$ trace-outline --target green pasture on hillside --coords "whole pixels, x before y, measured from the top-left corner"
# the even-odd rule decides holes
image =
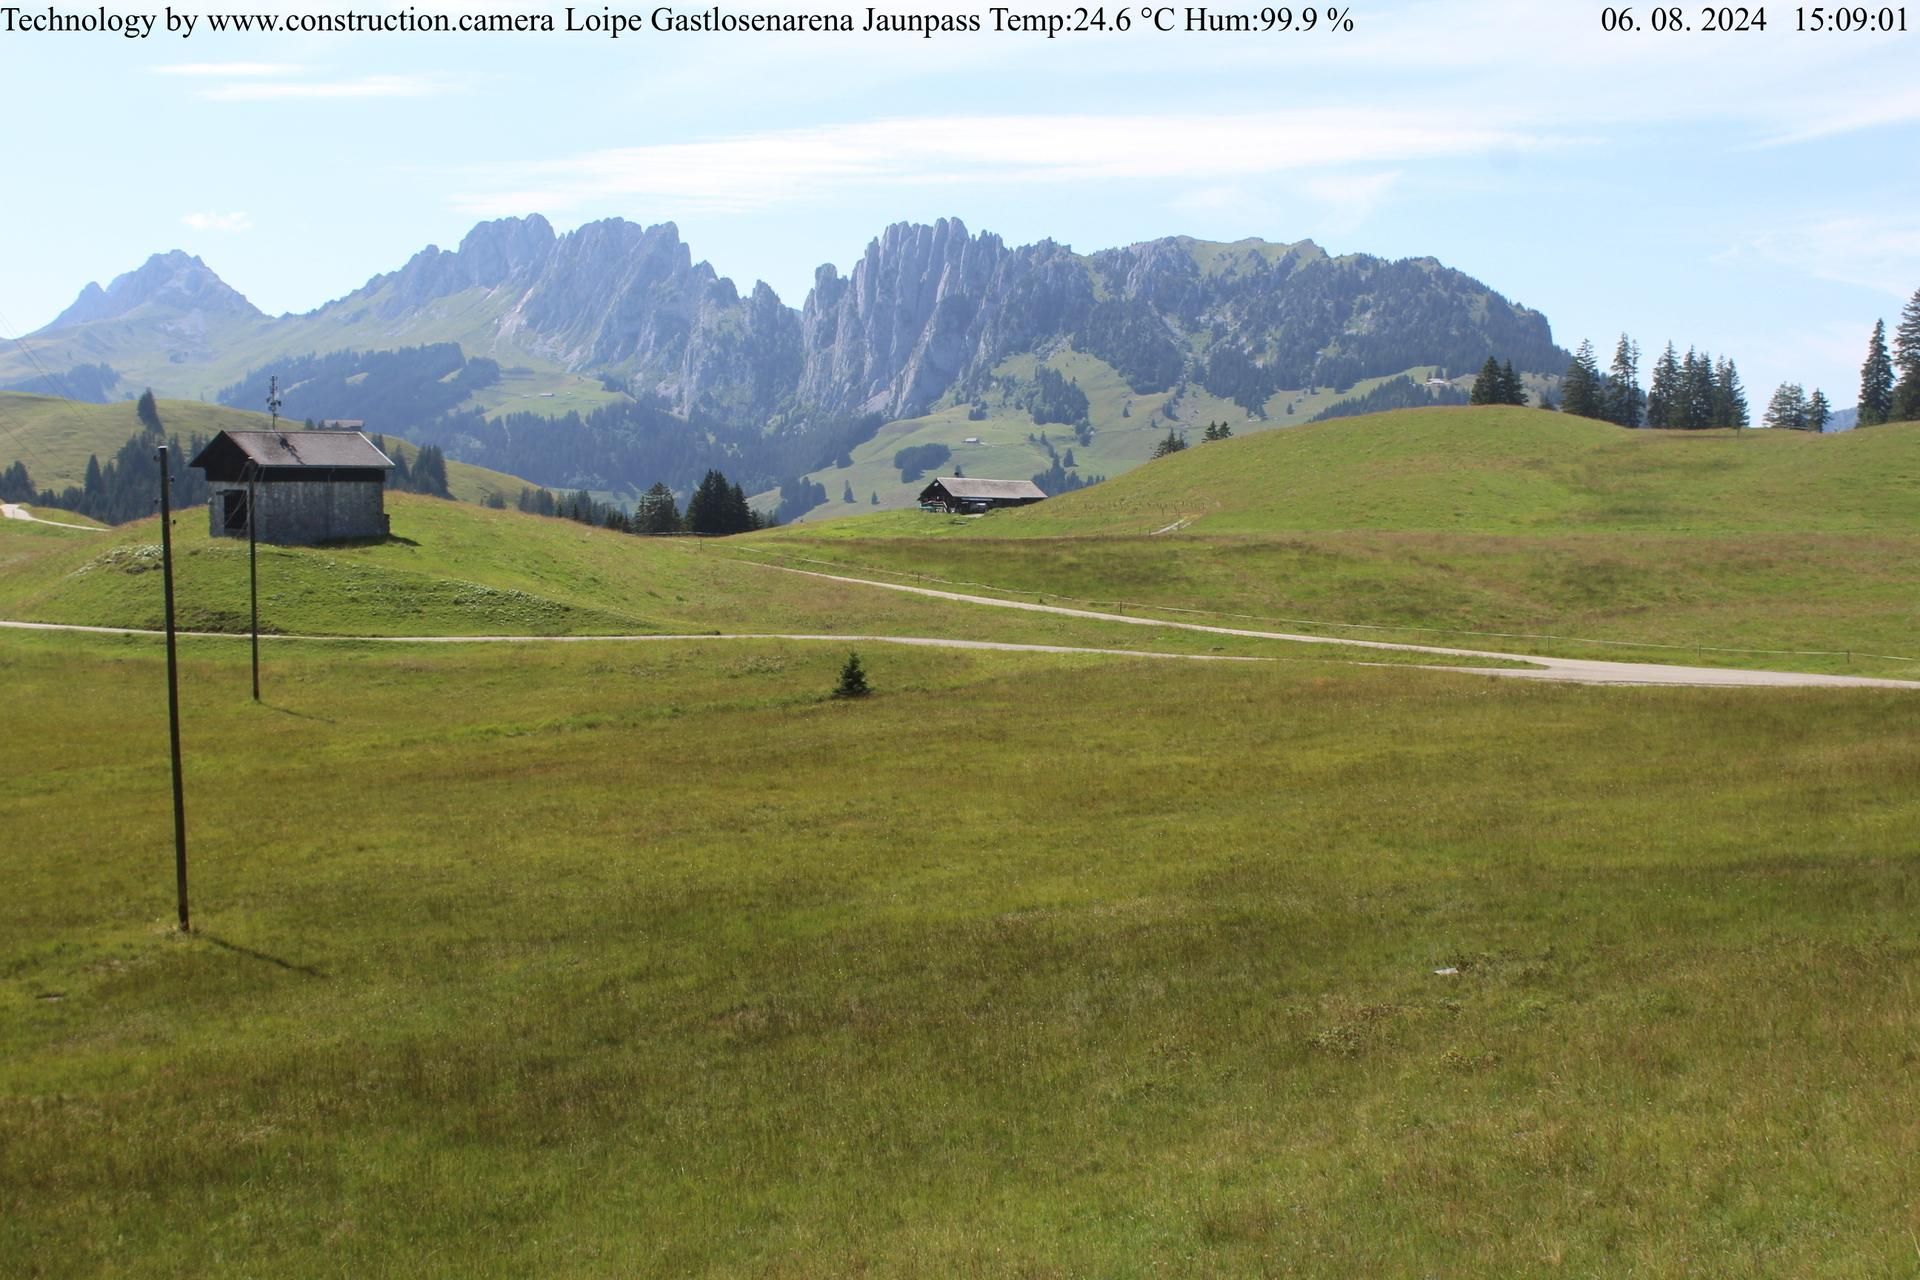
[[[933,475],[952,475],[958,468],[973,478],[1028,479],[1071,451],[1078,477],[1118,476],[1146,463],[1171,431],[1197,444],[1209,423],[1225,423],[1239,436],[1302,424],[1340,400],[1361,396],[1397,376],[1427,377],[1434,369],[1426,365],[1388,376],[1363,380],[1342,391],[1329,387],[1276,392],[1257,417],[1235,402],[1216,397],[1194,383],[1158,392],[1136,393],[1116,370],[1095,356],[1068,347],[1039,360],[1032,356],[1014,356],[997,367],[994,375],[1028,385],[1042,364],[1075,383],[1087,397],[1091,441],[1080,445],[1070,424],[1036,424],[1029,411],[997,389],[981,397],[986,416],[974,419],[972,399],[939,407],[921,416],[885,424],[872,439],[851,450],[848,467],[825,467],[804,477],[825,487],[828,501],[805,514],[808,523],[912,505]],[[950,448],[950,459],[918,479],[904,482],[892,459],[902,449],[938,444]],[[758,496],[757,504],[770,510],[779,500],[772,491]],[[1053,447],[1053,455],[1037,440],[1042,434]],[[852,504],[844,499],[849,487],[855,496]]]
[[[995,537],[1147,533],[1181,519],[1193,533],[1211,534],[1366,529],[1433,532],[1570,532],[1590,530],[1701,532],[1920,532],[1920,424],[1898,424],[1825,436],[1785,431],[1630,431],[1595,421],[1529,409],[1460,407],[1410,410],[1319,423],[1190,449],[1088,489],[995,518]]]
[[[1526,409],[1437,409],[1349,419],[1192,448],[1089,490],[974,519],[904,511],[777,530],[737,544],[741,553],[778,563],[982,593],[1142,612],[1178,620],[1525,652],[1907,676],[1920,672],[1920,425],[1897,425],[1820,438],[1790,432],[1642,433]]]
[[[155,640],[0,634],[12,734],[0,735],[8,890],[0,904],[0,1266],[12,1275],[1381,1275],[1682,1274],[1877,1277],[1910,1272],[1920,1223],[1920,1131],[1913,1106],[1920,982],[1920,719],[1905,692],[1582,689],[1315,664],[1200,664],[868,648],[869,700],[831,700],[841,645],[723,641],[518,647],[279,644],[263,706],[247,701],[244,644],[185,641],[182,679],[196,933],[174,932],[161,647]]]
[[[983,608],[786,573],[729,555],[723,541],[692,538],[641,538],[575,523],[403,494],[387,495],[394,536],[378,542],[312,548],[260,547],[260,625],[268,633],[350,636],[600,635],[717,633],[878,634],[1298,660],[1431,661],[1424,657],[1281,643]],[[100,534],[0,521],[0,619],[150,629],[164,624],[157,518]],[[174,524],[177,623],[183,630],[243,633],[249,628],[247,545],[240,539],[208,537],[205,510],[181,511]]]
[[[37,490],[81,487],[90,455],[106,464],[140,427],[133,400],[101,405],[14,392],[0,392],[0,469],[17,459],[25,465]],[[167,432],[185,441],[196,435],[209,437],[222,430],[267,430],[273,422],[269,415],[195,401],[162,399],[155,404]],[[448,488],[458,500],[478,503],[494,492],[510,503],[528,483],[513,476],[479,467],[447,460]],[[390,452],[411,463],[419,448],[395,434],[380,432],[376,423],[368,433],[383,436]],[[298,427],[300,423],[283,420],[283,427]]]

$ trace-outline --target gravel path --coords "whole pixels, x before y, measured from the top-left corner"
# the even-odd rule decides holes
[[[10,519],[90,532],[103,532],[97,528],[44,519],[35,515],[28,509],[18,504],[0,503],[0,518]]]
[[[1317,635],[1264,631],[1140,617],[995,598],[830,574],[750,561],[781,572],[979,605],[1140,626],[1168,628],[1228,636],[1426,654],[1438,656],[1513,661],[1532,665],[1518,668],[1477,668],[1435,664],[1435,669],[1507,678],[1594,684],[1667,685],[1702,687],[1858,687],[1920,689],[1920,681],[1803,673],[1562,658],[1368,640],[1340,639]]]
[[[1211,662],[1263,662],[1271,659],[1249,656],[1175,653],[925,637],[832,634],[702,633],[686,634],[407,636],[323,636],[262,633],[262,641],[292,640],[337,643],[456,644],[606,643],[656,643],[718,641],[792,641],[898,645],[973,650],[1073,654]],[[165,635],[158,630],[0,620],[0,629],[124,636],[157,637]],[[180,631],[175,634],[183,638],[246,640],[247,633]]]
[[[1801,673],[1564,658],[1221,627],[1030,603],[849,577],[763,564],[765,568],[826,580],[979,605],[1145,627],[1155,627],[1236,637],[1523,663],[1522,667],[1472,667],[1443,664],[1410,668],[1526,680],[1605,685],[1659,685],[1701,687],[1859,687],[1920,690],[1920,681]],[[957,649],[1092,655],[1194,661],[1266,661],[1259,657],[1189,654],[924,637],[824,634],[711,634],[534,636],[524,635],[358,637],[350,636],[268,635],[262,639],[423,644],[528,643],[650,643],[760,640],[903,645]],[[1,629],[136,636],[161,636],[157,630],[0,620]],[[246,639],[242,633],[179,632],[193,638]]]

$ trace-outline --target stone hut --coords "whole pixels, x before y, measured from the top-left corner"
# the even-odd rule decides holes
[[[258,505],[256,536],[259,541],[284,545],[387,536],[389,528],[384,506],[385,480],[394,463],[362,433],[335,431],[221,431],[189,463],[205,473],[210,489],[210,536],[248,537],[250,488]]]

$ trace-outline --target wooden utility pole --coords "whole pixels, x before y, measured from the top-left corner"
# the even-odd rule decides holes
[[[168,446],[160,445],[157,451],[160,474],[160,498],[166,638],[167,675],[177,893],[179,926],[183,933],[190,931],[188,896],[187,859],[180,742],[173,563],[171,551],[170,460]]]
[[[257,704],[260,700],[258,597],[257,588],[257,518],[255,472],[258,468],[249,461],[248,494],[248,517],[252,670],[252,697]]]
[[[252,668],[252,696],[256,703],[260,701],[258,596],[257,587],[257,488],[258,464],[248,459],[248,521]],[[270,378],[270,387],[267,402],[271,417],[271,429],[277,432],[278,411],[282,403],[277,390],[277,374]]]

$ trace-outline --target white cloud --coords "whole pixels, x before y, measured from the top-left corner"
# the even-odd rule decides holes
[[[562,211],[610,198],[667,200],[688,211],[735,212],[763,208],[854,184],[879,186],[1140,181],[1230,189],[1237,179],[1347,165],[1463,156],[1554,145],[1552,138],[1434,113],[1327,108],[1225,115],[1143,115],[963,116],[884,120],[751,134],[713,140],[604,150],[559,160],[500,166],[476,173],[477,183],[454,197],[460,211],[491,217],[532,207]],[[1325,178],[1327,196],[1362,202],[1380,199],[1397,175],[1389,173],[1347,179]]]
[[[296,64],[254,62],[224,62],[220,63],[193,63],[165,65],[153,68],[155,74],[192,77],[239,79],[298,75],[302,69]]]
[[[1337,173],[1310,177],[1301,186],[1305,192],[1328,207],[1332,229],[1349,230],[1367,219],[1380,205],[1402,176],[1399,170],[1368,174]]]
[[[1795,119],[1799,122],[1796,128],[1771,138],[1761,145],[1771,147],[1825,139],[1862,130],[1920,121],[1920,87],[1902,87],[1873,96],[1871,86],[1862,86],[1860,93],[1828,96]]]
[[[252,230],[254,225],[250,215],[242,210],[228,213],[192,212],[184,215],[182,222],[195,231],[237,233]]]
[[[287,81],[225,84],[200,91],[200,96],[209,100],[239,102],[301,100],[339,100],[424,97],[450,91],[453,86],[447,81],[425,75],[370,75],[348,80],[322,81]]]
[[[1796,268],[1816,278],[1860,287],[1900,298],[1907,297],[1913,280],[1920,279],[1920,216],[1867,216],[1846,214],[1816,218],[1764,232],[1748,241],[1746,248],[1775,263]]]

